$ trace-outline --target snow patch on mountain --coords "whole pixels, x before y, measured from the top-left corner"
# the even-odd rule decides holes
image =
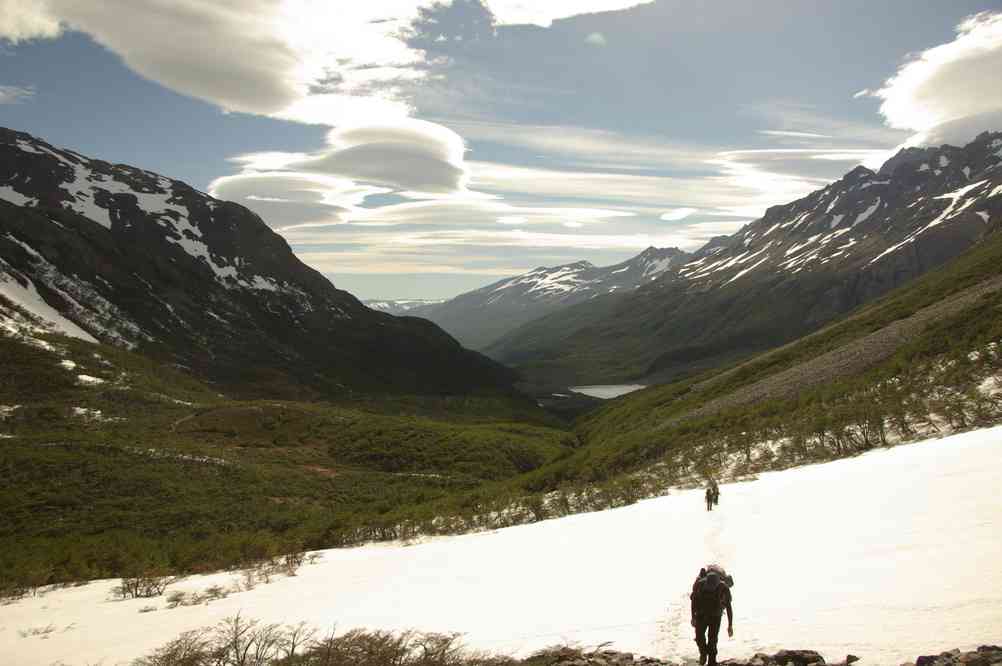
[[[18,245],[28,253],[34,263],[35,275],[44,286],[61,297],[73,318],[85,325],[88,329],[100,331],[101,335],[131,349],[141,340],[152,341],[152,337],[147,333],[114,304],[101,295],[93,285],[78,276],[65,276],[51,263],[37,251],[10,234],[6,234],[4,238]],[[48,321],[63,332],[67,319],[52,307],[42,308],[28,298],[31,307],[21,306]],[[93,342],[97,341],[75,324],[76,330],[86,335],[83,339]],[[41,300],[32,283],[33,294]],[[78,333],[66,332],[75,337],[82,337]]]
[[[979,189],[989,182],[986,179],[958,189],[949,193],[934,198],[938,200],[949,200],[949,204],[939,216],[924,226],[913,232],[900,242],[889,247],[868,263],[872,264],[887,255],[914,241],[919,236],[934,227],[959,215],[968,207],[977,201],[977,198],[970,198],[958,207],[958,202],[965,197],[968,193]]]
[[[0,257],[0,294],[19,307],[44,322],[40,327],[40,322],[19,322],[18,318],[4,316],[0,312],[0,319],[8,333],[20,333],[42,331],[57,332],[91,342],[98,342],[95,338],[48,304],[39,293],[33,282],[25,276],[16,272]],[[20,279],[14,278],[15,273]]]
[[[873,204],[857,216],[851,226],[855,226],[864,222],[871,217],[876,210],[880,207],[882,202],[880,197],[877,197]]]
[[[18,206],[36,206],[38,202],[35,198],[25,196],[20,193],[10,186],[0,186],[0,199]]]

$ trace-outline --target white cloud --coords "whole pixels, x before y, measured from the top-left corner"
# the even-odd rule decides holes
[[[0,0],[0,38],[12,41],[57,37],[66,29],[82,31],[116,54],[134,71],[173,90],[209,102],[227,110],[274,116],[301,122],[330,125],[392,122],[408,116],[413,111],[394,83],[425,78],[424,53],[410,47],[398,36],[418,15],[419,8],[432,6],[435,0],[381,0],[377,2],[330,2],[323,0],[103,0],[99,2],[71,2],[64,0]],[[553,20],[583,13],[627,8],[639,4],[634,0],[550,0],[544,4],[518,0],[493,0],[490,5],[499,23],[531,23],[547,27]]]
[[[1002,128],[997,122],[1002,119],[1002,88],[997,84],[1002,70],[1002,13],[984,12],[967,18],[957,28],[957,36],[954,40],[920,52],[904,65],[873,94],[882,100],[880,111],[889,126],[915,132],[906,144],[915,145],[951,138],[954,143],[965,143],[981,130]],[[980,124],[988,122],[996,123],[991,127]],[[949,132],[936,130],[948,126]]]
[[[456,275],[470,274],[503,277],[508,277],[529,271],[532,267],[508,263],[492,266],[470,266],[457,263],[455,257],[450,255],[436,256],[423,251],[410,256],[399,253],[385,254],[377,248],[353,251],[349,250],[313,252],[296,252],[297,256],[312,267],[324,273],[376,275],[411,274],[433,274]]]
[[[607,45],[607,40],[604,34],[600,32],[593,32],[588,35],[585,39],[585,43],[591,46],[603,47]]]
[[[395,250],[455,246],[543,248],[570,248],[580,250],[641,250],[651,246],[666,247],[683,243],[692,244],[690,237],[679,234],[608,234],[543,232],[520,229],[503,230],[467,229],[402,232],[387,234],[343,236],[307,229],[287,231],[285,235],[292,245],[304,247],[336,243],[379,246],[383,252],[391,252]]]
[[[54,18],[49,10],[49,3],[45,0],[0,0],[0,38],[16,43],[34,39],[48,39],[58,37],[62,30],[58,20]]]
[[[441,199],[388,205],[372,208],[357,208],[346,218],[353,224],[365,224],[378,223],[382,226],[393,225],[441,225],[489,227],[501,220],[508,220],[511,225],[515,219],[520,224],[530,225],[585,224],[597,224],[609,219],[634,217],[635,213],[601,208],[514,205],[497,200],[469,199]]]
[[[17,104],[28,100],[34,96],[35,92],[33,87],[12,86],[0,85],[0,105],[7,104]]]
[[[391,125],[371,125],[334,129],[328,136],[329,150],[289,163],[287,168],[343,176],[358,181],[386,186],[398,190],[436,194],[446,194],[466,191],[467,176],[464,160],[465,145],[461,136],[443,126],[421,120],[407,119]]]
[[[797,138],[797,134],[805,133],[819,135],[813,138],[825,139],[821,147],[830,147],[844,143],[850,143],[854,146],[881,147],[889,147],[898,143],[906,136],[905,132],[884,126],[877,121],[872,123],[854,121],[828,115],[826,110],[815,105],[794,99],[770,99],[746,104],[739,107],[741,113],[759,118],[773,128],[762,132],[780,138]]]
[[[574,126],[472,121],[455,121],[448,124],[467,139],[503,144],[545,153],[552,160],[574,165],[592,164],[636,170],[651,169],[665,169],[677,166],[687,168],[707,155],[706,149],[669,142],[658,136],[628,135],[612,131]]]
[[[533,24],[547,27],[555,20],[581,14],[627,9],[648,3],[636,0],[489,0],[488,4],[500,23],[513,24]]]
[[[660,216],[660,219],[666,221],[678,221],[690,216],[699,210],[695,208],[681,207],[683,208],[677,208],[667,211]]]
[[[758,133],[765,135],[785,137],[796,138],[833,138],[830,136],[832,135],[808,132],[783,130],[759,130]]]

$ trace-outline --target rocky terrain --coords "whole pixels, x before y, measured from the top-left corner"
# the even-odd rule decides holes
[[[396,312],[392,305],[382,309],[392,313],[423,317],[435,322],[471,349],[483,349],[520,325],[575,304],[583,303],[602,295],[629,293],[666,274],[675,272],[692,256],[676,248],[649,247],[637,256],[615,265],[600,268],[586,261],[551,267],[539,267],[527,273],[495,282],[480,289],[462,294],[445,302],[420,305]]]
[[[464,348],[430,321],[398,318],[372,310],[297,259],[286,242],[257,215],[242,206],[215,199],[181,182],[131,166],[111,164],[57,148],[25,133],[0,128],[0,314],[6,328],[17,329],[27,317],[49,328],[91,341],[101,341],[136,350],[187,369],[242,394],[297,397],[334,396],[360,390],[393,393],[507,392],[513,378],[506,369]]]
[[[532,378],[553,384],[614,383],[643,379],[665,380],[690,372],[713,368],[800,337],[952,259],[979,242],[1002,222],[1002,133],[983,133],[967,146],[903,150],[875,172],[860,166],[830,185],[790,204],[772,207],[763,216],[731,236],[713,239],[683,265],[625,296],[606,295],[564,309],[524,325],[485,349],[487,354],[520,368]]]
[[[685,666],[677,663],[608,650],[589,652],[568,648],[556,648],[527,661],[535,666]],[[994,666],[1002,663],[1002,646],[981,646],[975,650],[966,652],[958,649],[937,655],[919,656],[915,661],[900,666]],[[760,653],[749,658],[723,659],[717,663],[729,666],[810,666],[828,664],[819,653],[811,650],[783,650],[771,655]],[[843,661],[834,662],[835,666],[846,666],[855,662],[868,663],[853,655],[847,655]]]

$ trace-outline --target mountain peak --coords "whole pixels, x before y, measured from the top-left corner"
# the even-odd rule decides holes
[[[841,180],[846,183],[854,183],[871,178],[876,174],[874,171],[862,165],[859,165],[847,173]]]

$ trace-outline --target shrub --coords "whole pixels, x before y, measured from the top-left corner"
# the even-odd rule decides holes
[[[132,577],[122,578],[120,585],[113,588],[113,592],[122,599],[133,598],[150,598],[162,595],[168,586],[177,580],[176,578],[158,573],[152,572]]]

